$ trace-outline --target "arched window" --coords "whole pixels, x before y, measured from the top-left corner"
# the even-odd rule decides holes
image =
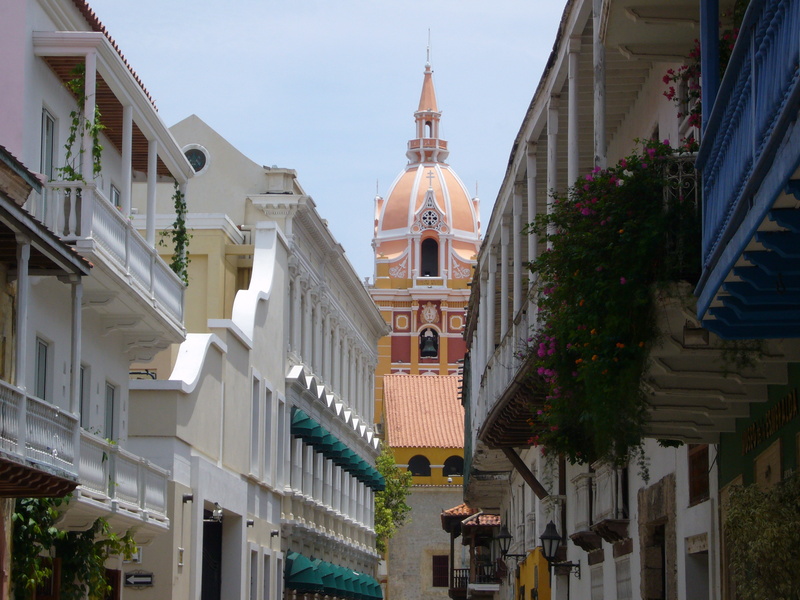
[[[426,328],[420,333],[419,340],[420,358],[438,358],[439,338],[438,334],[433,328]]]
[[[425,138],[429,138],[433,137],[432,132],[432,122],[430,121],[426,121],[425,124]]]
[[[459,476],[463,475],[463,469],[464,461],[462,457],[453,455],[447,458],[444,463],[443,470],[443,476],[450,476],[454,475]]]
[[[439,273],[438,244],[435,238],[427,238],[421,242],[420,248],[421,250],[421,267],[420,272],[423,277],[437,277]]]
[[[416,455],[410,459],[408,465],[408,471],[412,473],[415,476],[430,476],[431,474],[430,462],[424,455]]]

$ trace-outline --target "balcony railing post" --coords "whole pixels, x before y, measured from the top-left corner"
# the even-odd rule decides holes
[[[137,465],[137,487],[138,494],[137,494],[139,506],[144,510],[146,505],[146,479],[147,467],[148,465],[146,459],[141,458]]]
[[[27,405],[29,400],[27,394],[23,394],[20,399],[18,410],[18,424],[17,447],[17,451],[20,456],[27,457],[28,426],[27,421]]]

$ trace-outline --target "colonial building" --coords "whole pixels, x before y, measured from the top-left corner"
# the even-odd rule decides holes
[[[472,549],[468,577],[452,577],[452,597],[664,599],[734,597],[725,582],[729,568],[720,543],[728,483],[777,482],[797,467],[796,400],[798,345],[796,337],[796,311],[787,307],[795,291],[787,262],[795,261],[796,201],[792,196],[798,156],[794,125],[798,112],[796,85],[798,2],[752,2],[721,86],[717,89],[712,66],[718,63],[718,14],[704,13],[716,3],[627,2],[567,1],[551,56],[518,132],[478,259],[466,327],[469,355],[465,387],[466,416],[465,499],[471,509],[498,516],[493,530],[464,540]],[[673,197],[697,203],[696,219],[684,226],[702,229],[702,256],[692,258],[703,274],[657,291],[654,318],[660,339],[651,350],[639,385],[647,400],[644,449],[647,465],[569,462],[542,451],[534,437],[553,398],[544,398],[543,381],[532,368],[537,353],[527,345],[542,329],[533,287],[537,275],[522,268],[548,250],[543,240],[522,233],[522,225],[554,210],[554,193],[564,197],[572,185],[580,192],[597,173],[632,154],[643,140],[656,139],[674,147],[702,139],[699,154],[676,158],[664,168],[664,186],[656,198],[666,204]],[[697,80],[671,78],[691,60],[700,23],[714,24],[702,50],[704,137],[698,124]],[[726,338],[743,339],[761,337],[753,362],[729,362]],[[549,570],[541,537],[553,522],[561,546]],[[444,514],[443,524],[456,537],[470,531]],[[703,195],[695,184],[694,162],[703,169]],[[684,443],[679,448],[663,447],[663,440]],[[604,269],[587,257],[587,270]],[[658,252],[676,252],[665,240]]]
[[[313,202],[300,185],[293,170],[255,164],[196,116],[190,116],[170,129],[196,170],[189,192],[192,206],[186,221],[191,232],[186,341],[158,357],[141,379],[133,382],[131,440],[136,450],[174,474],[168,500],[173,529],[142,552],[142,569],[153,572],[157,585],[137,593],[143,598],[245,598],[258,600],[319,594],[342,598],[357,589],[364,598],[381,597],[375,576],[374,493],[384,485],[374,466],[379,444],[373,428],[372,388],[378,338],[385,333],[386,325]],[[163,187],[156,213],[158,230],[169,230],[175,218],[171,187]]]
[[[480,242],[480,222],[477,198],[471,198],[462,182],[446,162],[449,154],[448,144],[439,135],[441,113],[438,107],[430,64],[426,64],[419,104],[415,114],[415,137],[408,142],[408,163],[393,183],[386,198],[376,197],[373,247],[375,254],[375,278],[370,293],[385,319],[391,326],[391,334],[380,341],[376,380],[376,422],[380,424],[383,411],[382,376],[391,373],[455,375],[465,352],[465,344],[461,335],[472,273]]]
[[[133,453],[128,442],[129,410],[129,372],[133,361],[148,362],[157,351],[184,340],[183,307],[184,286],[155,249],[155,195],[157,182],[169,181],[183,187],[194,172],[162,121],[145,87],[88,5],[80,0],[13,0],[4,4],[0,30],[2,109],[0,116],[0,143],[20,162],[14,169],[25,180],[16,189],[27,213],[9,208],[3,226],[20,252],[7,248],[5,277],[16,278],[16,327],[11,337],[4,337],[14,361],[3,360],[8,387],[3,397],[4,416],[16,412],[16,426],[3,434],[4,449],[78,482],[58,527],[71,530],[85,530],[103,516],[118,535],[134,530],[137,543],[144,544],[169,530],[166,501],[169,473]],[[147,182],[148,191],[141,210],[150,215],[143,238],[130,222],[133,181]],[[122,559],[117,557],[107,564],[115,598],[122,596]],[[33,187],[33,193],[25,198],[24,185]],[[27,232],[13,223],[21,219]]]
[[[446,597],[450,556],[446,536],[430,536],[437,528],[440,509],[460,502],[463,467],[463,410],[459,402],[460,370],[466,347],[461,333],[473,269],[480,242],[480,224],[477,198],[471,198],[460,179],[445,161],[449,154],[448,144],[439,135],[441,114],[437,102],[430,63],[425,65],[422,90],[415,118],[415,137],[408,142],[407,165],[394,182],[386,198],[376,197],[373,247],[375,252],[375,280],[370,292],[392,332],[380,341],[376,381],[376,419],[399,465],[414,474],[410,497],[411,520],[390,539],[386,565],[388,597],[419,598]]]

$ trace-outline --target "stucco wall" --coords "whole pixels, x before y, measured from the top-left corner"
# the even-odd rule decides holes
[[[431,600],[448,598],[448,587],[432,587],[432,556],[437,555],[449,555],[450,551],[449,535],[442,529],[440,515],[442,510],[456,506],[462,502],[461,488],[440,486],[422,487],[414,486],[408,502],[411,507],[410,520],[395,535],[390,541],[387,560],[388,576],[388,586],[387,595],[390,600]],[[467,567],[467,560],[461,561],[463,547],[458,539],[455,546],[456,568]]]

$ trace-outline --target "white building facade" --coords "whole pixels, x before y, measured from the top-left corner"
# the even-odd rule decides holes
[[[166,502],[169,473],[133,454],[128,446],[129,404],[129,372],[132,361],[149,361],[157,351],[184,339],[183,284],[156,252],[152,218],[145,238],[135,231],[129,219],[134,179],[148,183],[147,207],[154,208],[156,183],[170,180],[183,187],[194,172],[155,109],[145,88],[85,2],[60,0],[16,0],[4,4],[0,35],[0,83],[4,90],[0,129],[0,143],[44,183],[41,192],[32,194],[23,208],[92,265],[89,276],[68,278],[40,277],[35,268],[28,272],[25,323],[17,340],[22,349],[16,361],[17,386],[53,409],[55,417],[44,419],[41,434],[47,438],[53,455],[71,456],[79,484],[58,527],[77,530],[88,529],[98,517],[105,517],[117,534],[134,529],[137,542],[144,544],[169,530]],[[108,564],[117,595],[121,586],[121,560]],[[82,137],[83,124],[99,122],[106,128]],[[79,427],[66,428],[57,415],[68,415]],[[65,84],[74,78],[83,82],[75,94]],[[79,132],[73,144],[69,140],[72,126]]]
[[[787,382],[786,363],[796,358],[796,344],[771,339],[754,369],[725,373],[722,341],[702,327],[688,302],[666,297],[659,303],[657,324],[664,341],[653,349],[642,384],[650,404],[644,446],[650,477],[634,462],[622,468],[603,463],[574,464],[545,455],[531,443],[536,406],[542,407],[526,356],[528,342],[538,329],[536,299],[528,280],[536,281],[523,267],[547,249],[542,241],[523,232],[523,225],[552,210],[552,191],[561,194],[596,167],[605,168],[633,152],[639,140],[669,140],[674,148],[684,138],[700,139],[685,102],[682,110],[664,97],[667,70],[678,70],[694,46],[699,17],[698,3],[592,1],[574,0],[566,4],[552,54],[514,142],[509,164],[488,224],[475,275],[466,332],[470,353],[465,397],[468,438],[465,451],[465,501],[475,509],[500,516],[512,537],[506,571],[494,569],[481,580],[478,567],[451,591],[451,597],[527,598],[535,589],[538,598],[703,599],[720,598],[722,553],[720,543],[717,447],[721,433],[734,431],[736,419],[748,415],[748,403],[766,401],[768,385]],[[540,537],[551,520],[562,538],[559,562],[568,563],[549,576]],[[683,192],[699,201],[692,168],[684,171]],[[685,442],[680,448],[664,448],[656,442],[663,438]],[[502,558],[496,540],[491,546],[492,561]],[[484,541],[498,538],[499,526]]]
[[[191,231],[186,343],[155,360],[153,377],[136,380],[133,401],[137,416],[132,426],[133,445],[148,458],[175,474],[170,499],[174,530],[147,550],[142,566],[166,585],[141,592],[142,597],[267,599],[317,592],[337,596],[346,594],[346,582],[377,598],[373,493],[383,485],[374,467],[379,444],[373,430],[373,384],[377,339],[386,332],[383,319],[292,170],[258,166],[194,115],[171,128],[198,171],[191,185],[188,224]],[[174,218],[166,188],[157,210],[158,229],[166,229]]]

